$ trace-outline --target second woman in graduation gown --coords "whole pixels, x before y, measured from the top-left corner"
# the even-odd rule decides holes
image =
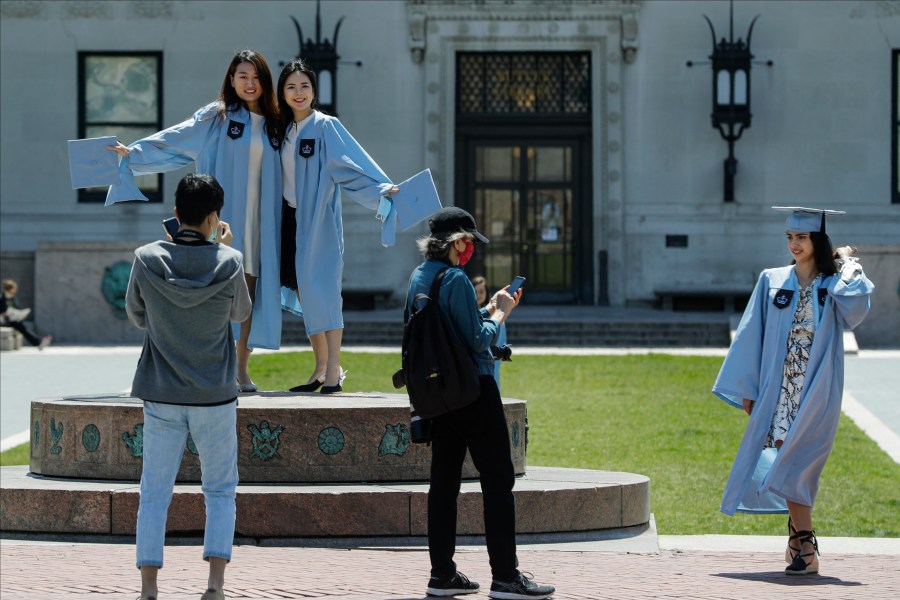
[[[285,135],[282,150],[282,167],[284,183],[284,208],[282,240],[282,301],[285,308],[303,316],[305,326],[315,357],[315,369],[305,384],[294,387],[291,391],[313,391],[322,386],[322,394],[341,391],[342,372],[340,358],[343,323],[341,298],[344,242],[342,225],[341,190],[358,203],[372,210],[378,209],[382,199],[397,191],[387,176],[338,120],[314,109],[317,89],[315,73],[301,60],[293,60],[281,72],[277,88],[283,128]]]
[[[833,445],[841,411],[844,368],[843,330],[857,326],[869,311],[869,297],[874,288],[847,246],[838,250],[843,257],[835,262],[831,243],[825,232],[822,214],[795,212],[787,221],[788,249],[796,259],[791,265],[762,271],[712,391],[723,400],[749,414],[749,421],[724,492],[720,510],[725,513],[790,514],[786,574],[799,575],[818,572],[817,545],[812,526],[812,510],[818,489],[819,478]]]
[[[122,184],[110,187],[106,204],[136,199],[146,200],[134,183],[134,175],[168,172],[194,163],[197,172],[212,174],[226,192],[222,219],[230,224],[234,237],[232,246],[243,253],[245,274],[253,303],[252,317],[241,324],[237,345],[238,357],[237,381],[242,392],[256,391],[248,372],[249,357],[252,347],[276,349],[280,347],[281,331],[279,259],[279,244],[281,221],[281,164],[278,150],[281,138],[277,108],[270,69],[262,54],[247,49],[234,56],[225,75],[218,99],[200,109],[191,117],[179,124],[133,143],[127,147],[120,143],[114,148],[123,157],[120,166]]]

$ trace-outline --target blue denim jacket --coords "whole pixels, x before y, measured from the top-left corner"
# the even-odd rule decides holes
[[[476,362],[479,375],[494,375],[494,361],[489,348],[496,343],[500,325],[490,319],[487,309],[478,309],[474,287],[462,269],[451,266],[444,276],[439,296],[439,306],[460,346],[466,349]],[[414,299],[419,294],[427,296],[435,276],[443,268],[449,266],[445,261],[431,260],[423,263],[416,268],[411,275],[407,299],[407,308],[412,312]],[[419,301],[415,306],[420,309],[424,301]]]

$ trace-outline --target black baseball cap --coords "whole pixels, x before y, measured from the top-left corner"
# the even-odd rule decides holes
[[[464,210],[454,206],[443,208],[436,212],[429,220],[429,225],[431,233],[436,236],[442,236],[460,232],[465,232],[471,234],[484,243],[489,243],[489,240],[479,232],[477,230],[475,221],[471,214]]]

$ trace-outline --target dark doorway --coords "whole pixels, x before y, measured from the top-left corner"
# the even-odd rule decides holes
[[[518,274],[527,277],[526,292],[530,303],[593,303],[591,153],[589,55],[581,53],[465,53],[457,56],[456,205],[470,211],[491,243],[478,250],[468,273],[485,275],[492,289],[500,288]]]

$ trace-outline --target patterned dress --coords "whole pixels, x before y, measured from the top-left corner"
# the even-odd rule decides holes
[[[778,440],[783,442],[798,412],[805,374],[814,335],[813,297],[814,283],[818,278],[800,290],[797,306],[793,318],[793,323],[788,340],[788,349],[784,365],[782,385],[779,400],[764,447],[775,447]]]

